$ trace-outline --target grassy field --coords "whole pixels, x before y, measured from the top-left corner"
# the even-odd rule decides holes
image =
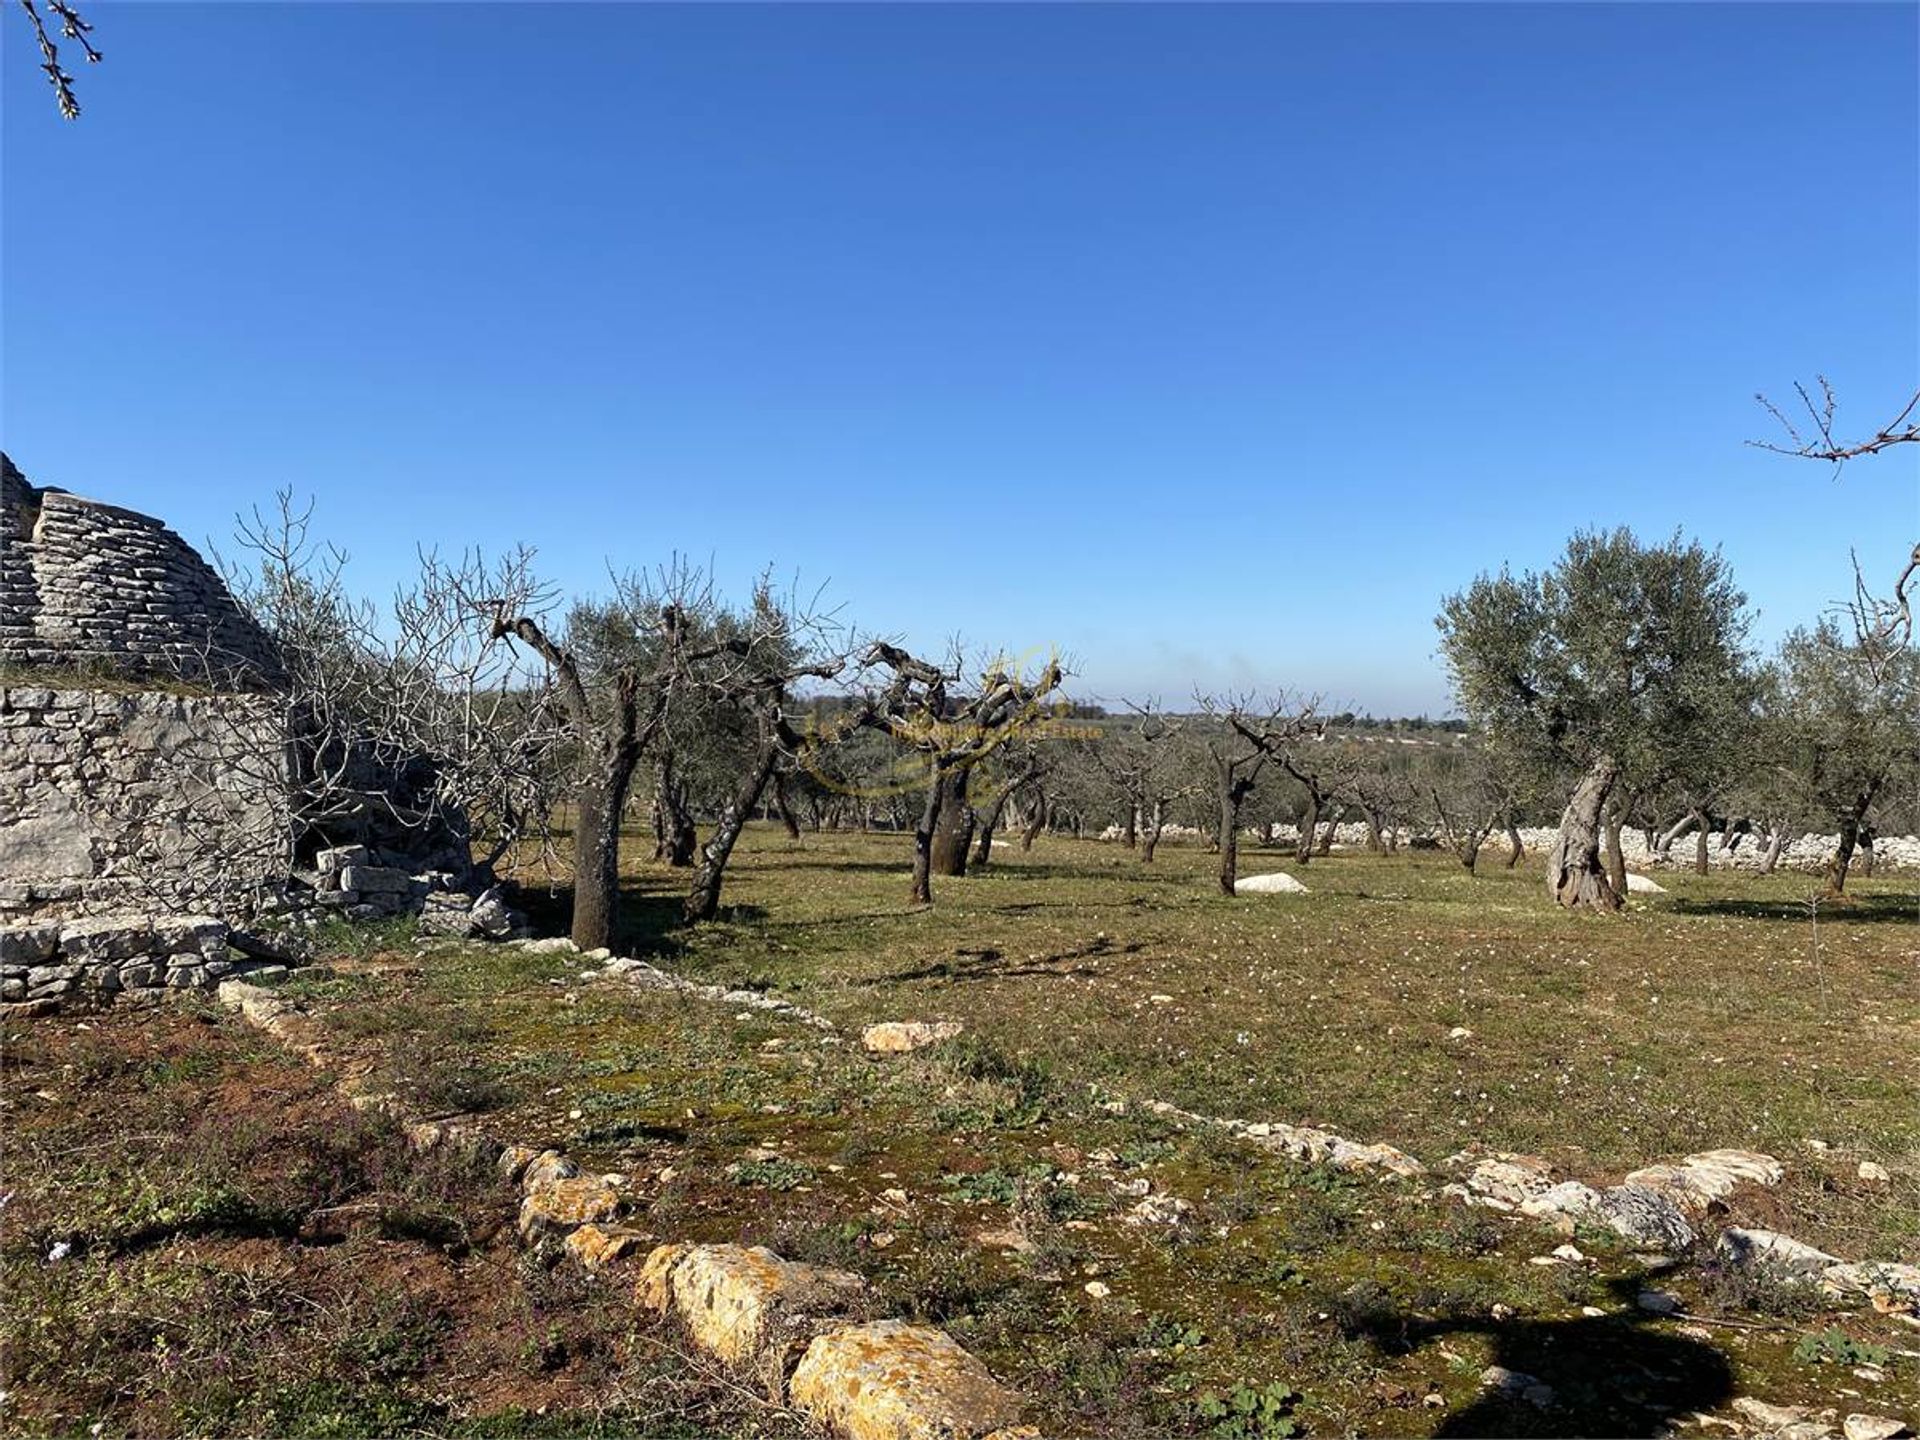
[[[879,1019],[959,1019],[959,1041],[885,1060],[766,1012],[580,980],[581,959],[484,945],[415,950],[402,931],[364,933],[330,968],[289,987],[329,1024],[347,1060],[433,1112],[474,1112],[498,1136],[558,1144],[631,1180],[644,1201],[633,1222],[661,1238],[745,1240],[862,1271],[888,1310],[942,1323],[1028,1395],[1049,1435],[1652,1435],[1735,1396],[1900,1415],[1920,1412],[1916,1331],[1692,1262],[1670,1272],[1596,1235],[1576,1235],[1584,1263],[1530,1265],[1566,1237],[1438,1200],[1433,1183],[1364,1179],[1285,1163],[1212,1130],[1183,1129],[1138,1103],[1161,1098],[1209,1115],[1317,1124],[1438,1162],[1469,1143],[1535,1152],[1589,1182],[1708,1146],[1762,1148],[1789,1165],[1780,1191],[1737,1198],[1737,1214],[1854,1258],[1914,1258],[1920,1243],[1920,947],[1913,877],[1861,883],[1856,903],[1812,916],[1807,877],[1661,876],[1673,891],[1612,918],[1554,914],[1533,872],[1465,874],[1443,857],[1334,855],[1304,870],[1311,897],[1218,897],[1199,850],[1165,846],[1151,868],[1120,847],[1043,838],[1029,855],[1002,847],[988,873],[937,883],[933,911],[906,906],[906,842],[894,836],[806,836],[754,828],[739,853],[722,922],[687,932],[673,926],[682,875],[635,865],[622,948],[687,976],[777,991],[851,1030]],[[672,1362],[666,1336],[486,1239],[512,1209],[484,1175],[413,1174],[381,1136],[338,1132],[355,1159],[323,1195],[270,1162],[228,1168],[230,1197],[187,1227],[125,1218],[144,1202],[100,1178],[131,1166],[156,1195],[208,1168],[173,1132],[208,1092],[253,1116],[247,1086],[304,1086],[230,1020],[115,1018],[96,1033],[42,1020],[10,1052],[7,1175],[32,1223],[7,1216],[13,1418],[50,1431],[106,1414],[109,1433],[209,1429],[198,1373],[76,1319],[69,1288],[204,1265],[203,1247],[256,1243],[316,1266],[348,1244],[412,1259],[379,1282],[444,1318],[374,1386],[420,1433],[470,1433],[539,1410],[606,1433],[780,1433],[787,1420]],[[375,1215],[439,1206],[465,1229],[382,1220],[331,1247],[309,1244],[292,1215],[371,1198]],[[252,1394],[262,1367],[307,1376],[330,1338],[290,1322],[292,1363],[268,1365],[228,1337],[231,1394]],[[1480,1374],[1493,1363],[1541,1378],[1557,1393],[1547,1409],[1488,1394]],[[334,1123],[296,1097],[259,1122],[309,1146]],[[331,1410],[297,1398],[273,1413],[279,1433],[326,1433]],[[493,1305],[466,1322],[439,1270],[463,1270]],[[1656,1320],[1633,1303],[1648,1283],[1682,1295],[1690,1318]],[[109,1133],[89,1142],[66,1107],[35,1098],[84,1094]],[[1187,1206],[1179,1224],[1131,1223],[1143,1193]],[[65,1355],[114,1372],[120,1387],[76,1384]],[[89,1269],[49,1268],[45,1248],[71,1236]],[[156,1081],[147,1042],[194,1073]],[[1891,1185],[1857,1180],[1862,1158],[1886,1165]],[[505,1376],[489,1388],[460,1382],[488,1364]],[[1294,865],[1254,850],[1247,873]],[[104,1056],[74,1079],[73,1046]]]

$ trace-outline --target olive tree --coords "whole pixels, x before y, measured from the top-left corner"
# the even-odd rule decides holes
[[[1052,716],[1042,703],[1057,691],[1066,675],[1061,659],[1055,655],[1030,679],[1009,659],[997,656],[979,669],[977,681],[967,684],[965,667],[956,656],[944,667],[923,660],[891,642],[875,641],[864,655],[863,670],[877,678],[841,722],[841,729],[855,724],[881,730],[924,761],[926,791],[915,827],[911,897],[914,903],[932,904],[931,874],[964,875],[970,842],[980,819],[969,794],[974,770],[1003,747],[1042,731]]]
[[[1662,545],[1643,545],[1625,529],[1575,534],[1560,561],[1543,573],[1485,575],[1445,600],[1436,621],[1457,699],[1465,712],[1501,747],[1567,767],[1576,777],[1547,864],[1547,887],[1557,903],[1568,908],[1619,909],[1624,897],[1602,861],[1603,813],[1623,777],[1659,774],[1662,761],[1713,708],[1710,696],[1746,671],[1749,612],[1722,556],[1677,536]]]
[[[1849,641],[1831,620],[1791,633],[1781,647],[1777,689],[1769,709],[1777,762],[1803,795],[1809,808],[1837,827],[1839,840],[1827,869],[1826,890],[1833,895],[1842,894],[1856,850],[1861,846],[1874,805],[1903,777],[1920,772],[1920,655],[1908,646],[1887,655],[1856,639]]]

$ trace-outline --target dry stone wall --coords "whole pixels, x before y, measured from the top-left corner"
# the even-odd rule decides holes
[[[0,1003],[48,1008],[160,999],[167,990],[210,989],[229,977],[269,978],[286,975],[285,967],[234,956],[228,947],[229,928],[215,917],[136,915],[0,926]]]
[[[239,695],[193,697],[0,685],[0,916],[93,914],[121,906],[227,909],[221,899],[265,886],[287,870],[293,826],[284,778],[288,744],[278,708],[266,697]]]
[[[157,519],[51,488],[35,488],[5,456],[0,454],[0,666],[102,668],[127,677],[177,676],[228,687],[258,684],[278,671],[272,643],[235,603],[220,577],[190,545]]]

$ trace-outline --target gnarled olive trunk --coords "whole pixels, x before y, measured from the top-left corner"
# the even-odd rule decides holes
[[[1036,801],[1027,825],[1022,835],[1022,852],[1031,850],[1034,841],[1046,826],[1048,815],[1049,803],[1044,796],[1039,796]]]
[[[674,868],[692,868],[698,845],[697,836],[684,789],[675,771],[675,758],[671,749],[662,752],[655,768],[656,791],[655,796],[656,829],[663,858]]]
[[[942,772],[944,779],[936,789],[936,810],[931,840],[930,863],[934,874],[957,877],[966,875],[969,847],[977,819],[968,801],[968,782],[971,766],[957,765]]]
[[[1546,878],[1550,894],[1562,907],[1618,911],[1624,901],[1610,883],[1600,856],[1603,810],[1622,769],[1611,756],[1601,755],[1592,762],[1578,784],[1562,816],[1559,831],[1547,857]]]
[[[932,904],[930,880],[935,833],[939,818],[943,794],[948,785],[947,772],[936,760],[932,765],[926,799],[914,832],[914,854],[911,889],[912,903]]]
[[[1602,820],[1604,835],[1604,857],[1609,884],[1617,896],[1625,897],[1627,891],[1627,881],[1621,837],[1625,819],[1617,809],[1603,811]]]
[[[1827,867],[1826,894],[1833,896],[1842,895],[1856,849],[1860,841],[1866,815],[1878,790],[1878,783],[1870,787],[1839,815],[1839,844]]]
[[[1321,806],[1318,797],[1310,793],[1298,825],[1298,837],[1296,847],[1296,860],[1302,865],[1309,864],[1312,858]]]
[[[1694,869],[1696,874],[1705,875],[1709,869],[1709,850],[1712,827],[1711,817],[1703,810],[1696,810],[1694,814],[1697,827],[1696,836]]]
[[[1509,844],[1509,853],[1505,863],[1505,868],[1512,869],[1516,867],[1524,854],[1524,843],[1514,816],[1510,813],[1504,817],[1504,826]]]
[[[786,773],[776,769],[772,775],[773,793],[773,804],[790,840],[797,841],[801,838],[801,828],[789,802],[786,786]],[[819,829],[819,819],[816,811],[814,818],[814,829]]]
[[[1761,875],[1770,875],[1774,872],[1786,842],[1785,824],[1776,824],[1768,839],[1758,871]]]
[[[1330,813],[1315,853],[1322,857],[1329,856],[1334,842],[1339,821],[1339,810],[1336,806]]]

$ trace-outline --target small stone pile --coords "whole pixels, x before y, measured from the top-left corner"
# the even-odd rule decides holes
[[[237,958],[228,950],[229,927],[212,916],[112,916],[0,927],[0,1002],[49,1008],[157,999],[169,990],[206,989],[241,974],[285,973],[284,967]]]
[[[476,895],[459,888],[459,878],[446,870],[411,873],[405,855],[356,844],[317,851],[311,867],[295,871],[294,880],[306,889],[287,896],[285,909],[325,912],[331,911],[358,922],[417,914],[422,932],[444,938],[510,939],[531,933],[522,915],[506,904],[497,885]]]

